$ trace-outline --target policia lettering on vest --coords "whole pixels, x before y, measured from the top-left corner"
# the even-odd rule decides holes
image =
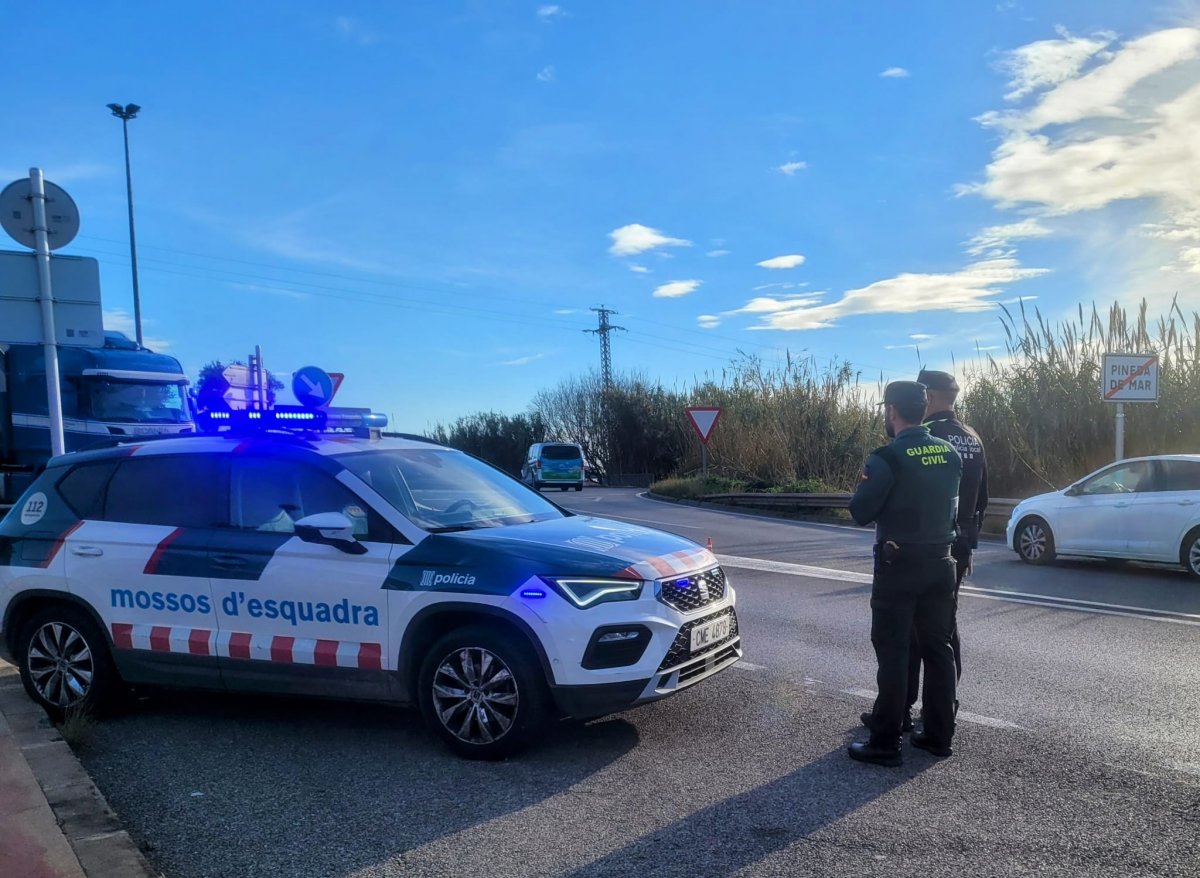
[[[876,653],[878,696],[869,724],[870,739],[849,746],[849,755],[856,760],[891,766],[900,766],[902,724],[907,705],[909,650],[912,631],[916,628],[925,674],[923,701],[924,731],[912,734],[912,744],[939,756],[950,756],[954,727],[956,672],[951,640],[955,617],[956,564],[950,553],[955,538],[962,459],[950,443],[933,437],[923,423],[927,402],[924,384],[900,380],[886,386],[884,401],[887,430],[894,441],[868,456],[862,479],[848,507],[858,525],[876,524],[875,560],[871,602],[872,614],[871,639]]]

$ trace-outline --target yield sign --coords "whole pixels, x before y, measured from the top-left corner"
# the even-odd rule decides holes
[[[707,444],[723,410],[719,407],[703,406],[690,406],[685,409],[688,416],[702,443]]]

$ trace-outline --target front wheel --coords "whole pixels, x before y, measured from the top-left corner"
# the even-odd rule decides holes
[[[577,492],[582,492],[583,488],[582,484],[577,486],[573,489]]]
[[[1036,565],[1044,565],[1052,563],[1056,557],[1055,545],[1052,533],[1047,523],[1039,518],[1030,518],[1022,522],[1017,529],[1014,548],[1024,562]]]
[[[1188,534],[1185,538],[1181,547],[1181,562],[1193,578],[1200,579],[1200,528],[1196,528]]]
[[[114,702],[121,688],[120,678],[112,662],[104,634],[89,616],[77,608],[64,605],[41,610],[24,626],[17,650],[21,678],[27,693],[55,719],[61,719],[69,712],[100,713]]]
[[[549,713],[549,694],[542,671],[531,649],[514,634],[472,626],[453,631],[441,638],[428,652],[422,664],[418,680],[420,708],[427,724],[456,754],[465,758],[491,760],[505,758],[523,749],[544,724]]]

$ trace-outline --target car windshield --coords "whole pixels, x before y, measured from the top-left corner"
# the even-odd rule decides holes
[[[417,525],[432,532],[444,532],[516,525],[565,517],[562,511],[505,474],[465,454],[442,449],[414,449],[365,452],[338,456],[339,461]]]
[[[182,384],[164,382],[99,379],[91,381],[91,416],[97,420],[122,423],[184,423],[191,420],[187,397]]]

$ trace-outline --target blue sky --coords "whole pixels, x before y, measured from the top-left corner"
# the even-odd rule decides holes
[[[997,303],[1024,298],[1057,319],[1082,302],[1200,302],[1200,157],[1200,33],[1193,5],[1115,2],[576,2],[446,2],[416,3],[62,3],[19,15],[4,7],[7,111],[0,120],[0,174],[7,183],[36,165],[73,195],[83,215],[80,238],[61,252],[100,258],[107,325],[129,329],[131,302],[120,125],[104,105],[134,101],[145,109],[130,125],[145,337],[195,372],[205,360],[238,358],[260,343],[269,368],[285,372],[310,363],[348,374],[338,401],[375,407],[408,431],[479,409],[522,410],[537,391],[599,362],[591,306],[615,307],[614,366],[684,385],[744,351],[775,361],[786,351],[850,360],[872,381],[968,360],[1003,343]]]

